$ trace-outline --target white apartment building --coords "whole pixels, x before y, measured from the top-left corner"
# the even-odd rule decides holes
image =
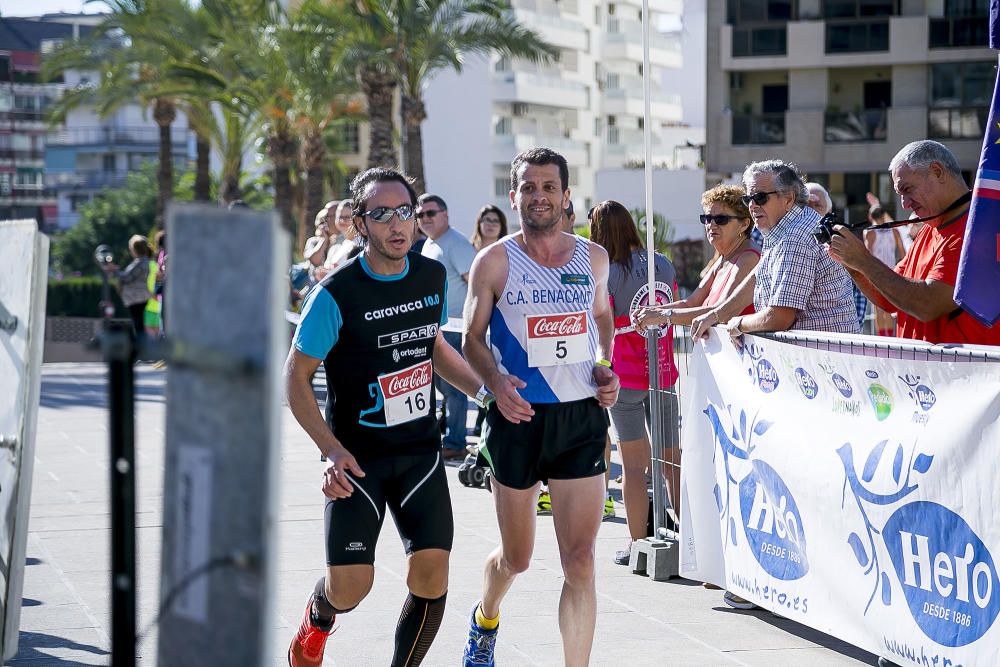
[[[520,150],[543,145],[563,153],[570,166],[570,183],[575,207],[585,212],[594,201],[596,171],[640,163],[643,157],[642,0],[513,0],[516,17],[560,50],[557,60],[539,64],[499,57],[469,61],[461,74],[446,71],[432,81],[425,96],[429,118],[424,124],[424,158],[428,188],[448,201],[452,224],[465,234],[472,232],[476,211],[489,202],[509,211],[509,162]],[[650,0],[653,163],[670,164],[675,158],[675,143],[668,131],[684,121],[681,96],[665,92],[661,83],[664,71],[682,67],[680,35],[667,31],[683,9],[683,0]]]
[[[855,220],[866,214],[865,192],[875,192],[885,205],[897,205],[887,168],[894,153],[911,141],[930,137],[949,146],[965,170],[973,171],[977,166],[995,78],[996,56],[987,46],[989,0],[731,0],[708,4],[707,168],[710,182],[738,177],[748,162],[775,157],[790,160],[830,190],[836,206]]]

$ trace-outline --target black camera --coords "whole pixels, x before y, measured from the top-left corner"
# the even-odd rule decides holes
[[[842,223],[831,213],[826,213],[812,230],[812,234],[818,244],[822,245],[830,243],[833,234],[835,233],[833,227]]]
[[[107,245],[101,244],[94,250],[94,259],[97,264],[102,267],[112,264],[114,259],[112,249]]]

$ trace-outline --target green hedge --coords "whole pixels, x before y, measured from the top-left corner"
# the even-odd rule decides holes
[[[102,279],[98,277],[77,277],[60,280],[48,280],[46,312],[48,316],[85,317],[101,317],[100,304],[102,297]],[[121,301],[117,290],[112,286],[111,293],[116,309],[116,317],[128,317],[128,313]]]

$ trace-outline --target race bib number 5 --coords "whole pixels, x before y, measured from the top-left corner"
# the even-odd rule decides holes
[[[589,344],[587,311],[548,315],[527,315],[527,343],[528,365],[534,367],[562,365],[593,361],[593,356]]]
[[[386,427],[412,421],[428,414],[430,404],[433,373],[431,360],[391,373],[378,376],[378,382],[384,398],[384,410]]]

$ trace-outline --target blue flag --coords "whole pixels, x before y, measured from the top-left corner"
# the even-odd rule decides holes
[[[995,86],[980,161],[976,176],[958,271],[955,295],[955,302],[985,325],[992,326],[1000,316],[1000,297],[996,291],[1000,281],[1000,87]],[[991,44],[1000,27],[997,13],[1000,0],[991,0]]]

